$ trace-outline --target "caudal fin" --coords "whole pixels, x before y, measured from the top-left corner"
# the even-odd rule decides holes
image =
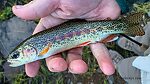
[[[144,29],[144,27],[147,23],[148,22],[150,21],[150,18],[147,14],[143,13],[133,13],[131,14],[126,15],[128,16],[123,16],[122,15],[121,20],[127,23],[129,27],[126,32],[128,34],[132,36],[138,35],[136,36],[141,36],[145,34],[143,27]]]
[[[125,32],[129,35],[132,36],[143,36],[145,33],[143,27],[142,27],[139,25],[133,25],[134,26],[130,26],[130,28],[127,28],[129,29]]]

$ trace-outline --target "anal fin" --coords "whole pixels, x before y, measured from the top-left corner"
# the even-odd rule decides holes
[[[91,41],[86,41],[88,42],[84,42],[78,45],[77,47],[81,47],[86,46],[89,44],[90,44]]]
[[[99,42],[104,43],[111,42],[117,39],[118,38],[117,35],[113,34],[111,35],[110,35],[101,41]]]

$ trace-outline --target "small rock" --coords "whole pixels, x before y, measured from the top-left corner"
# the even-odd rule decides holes
[[[0,49],[1,53],[5,56],[3,57],[7,57],[7,56],[18,44],[31,35],[36,25],[33,21],[27,21],[20,19],[16,17],[14,17],[6,21],[0,23]]]
[[[36,25],[33,21],[27,21],[20,19],[16,17],[14,17],[6,21],[0,22],[0,51],[4,56],[5,59],[11,51],[21,42],[31,35],[32,35],[32,33]],[[18,73],[21,72],[23,72],[24,68],[24,66],[16,67],[18,68],[14,68],[7,66],[10,64],[6,62],[6,63],[3,64],[4,73],[5,75],[8,79],[9,80]]]

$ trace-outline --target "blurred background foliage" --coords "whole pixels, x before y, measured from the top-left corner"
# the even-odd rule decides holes
[[[17,4],[21,4],[19,5],[23,4],[22,5],[31,1],[32,0],[0,0],[0,21],[3,21],[8,19],[14,16],[11,10],[11,7]]]

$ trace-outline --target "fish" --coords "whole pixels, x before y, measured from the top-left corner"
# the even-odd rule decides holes
[[[143,28],[150,20],[150,19],[147,14],[143,13],[132,13],[134,14],[130,14],[119,16],[121,17],[116,20],[112,20],[94,21],[69,21],[54,27],[40,32],[30,36],[30,37],[26,39],[17,46],[8,56],[7,62],[11,63],[9,65],[9,66],[14,67],[20,66],[28,63],[33,62],[37,60],[43,59],[48,57],[62,52],[73,48],[86,46],[90,44],[96,43],[100,43],[112,41],[117,35],[118,34],[126,34],[132,36],[141,36],[145,34]]]

